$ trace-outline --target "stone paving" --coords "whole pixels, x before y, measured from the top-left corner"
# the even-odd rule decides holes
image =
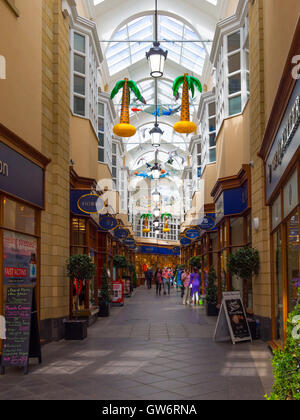
[[[259,341],[234,345],[230,343],[216,343],[212,340],[216,319],[206,317],[203,308],[183,306],[178,292],[173,290],[170,296],[156,296],[155,291],[140,287],[122,308],[113,308],[110,318],[99,318],[97,322],[88,329],[88,338],[83,341],[67,341],[63,340],[45,345],[42,349],[43,363],[39,365],[32,361],[29,374],[25,377],[22,370],[7,368],[5,376],[0,376],[0,400],[169,400],[261,400],[272,388],[271,354],[266,344]]]

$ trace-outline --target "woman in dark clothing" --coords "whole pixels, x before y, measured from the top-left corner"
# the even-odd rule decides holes
[[[161,295],[162,278],[162,275],[160,270],[157,270],[155,275],[156,291],[156,295]]]

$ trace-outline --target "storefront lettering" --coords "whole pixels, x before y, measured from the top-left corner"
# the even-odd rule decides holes
[[[0,174],[4,176],[8,177],[9,172],[8,170],[9,168],[7,163],[2,161],[1,159],[0,161]]]
[[[275,172],[279,165],[281,165],[284,156],[295,135],[300,123],[300,96],[298,96],[290,114],[288,118],[288,121],[286,125],[278,142],[277,149],[272,160],[271,164],[268,165],[269,172],[269,183],[273,182],[272,181],[272,172]]]

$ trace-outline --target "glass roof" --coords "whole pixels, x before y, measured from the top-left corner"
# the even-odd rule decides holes
[[[174,40],[174,43],[162,43],[161,46],[168,51],[168,59],[175,62],[180,65],[201,76],[207,51],[203,43],[181,43],[175,41],[200,39],[198,35],[188,26],[176,19],[163,15],[159,15],[158,20],[158,39]],[[145,59],[145,53],[152,47],[152,42],[111,42],[107,50],[106,56],[110,74],[113,75],[139,61]],[[147,15],[131,21],[114,34],[112,40],[121,41],[137,40],[141,41],[154,39],[154,20],[153,15]]]

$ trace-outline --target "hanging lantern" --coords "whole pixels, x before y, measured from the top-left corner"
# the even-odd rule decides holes
[[[157,219],[159,217],[160,213],[160,209],[157,207],[156,207],[153,212],[154,215]]]
[[[160,46],[160,42],[154,42],[152,47],[150,49],[146,54],[146,57],[149,63],[150,69],[150,73],[151,77],[155,78],[159,78],[163,76],[164,70],[165,60],[167,59],[168,51],[164,51]]]
[[[162,136],[164,132],[159,128],[159,124],[157,123],[155,123],[153,128],[150,130],[149,134],[151,135],[152,141],[152,146],[156,148],[160,147],[161,137]]]
[[[158,201],[159,203],[161,195],[160,193],[157,189],[156,187],[156,189],[153,193],[152,195],[153,201],[157,203]]]
[[[159,227],[159,223],[160,223],[158,218],[156,218],[153,223],[154,227],[157,228]]]
[[[161,170],[158,164],[159,163],[155,163],[151,170],[151,175],[152,173],[153,179],[159,180],[157,179],[159,179],[161,174]]]

